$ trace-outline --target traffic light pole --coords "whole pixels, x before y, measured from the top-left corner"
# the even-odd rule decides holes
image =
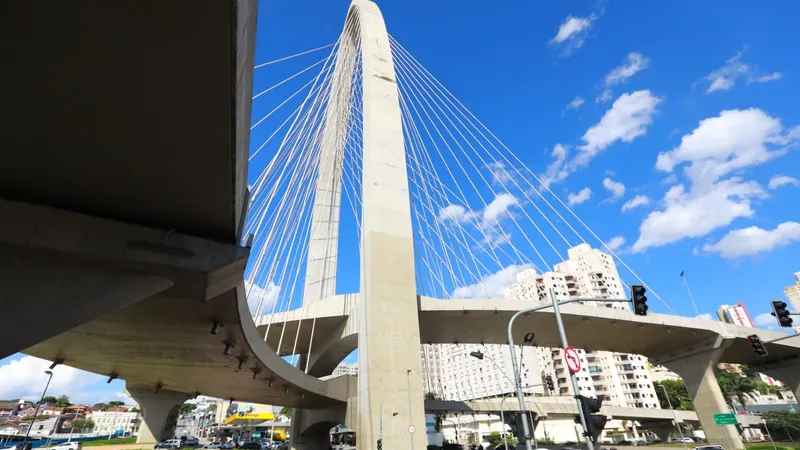
[[[517,312],[511,317],[508,327],[508,339],[511,357],[512,367],[514,371],[514,383],[520,410],[522,413],[526,413],[521,383],[521,378],[515,351],[515,346],[512,332],[514,322],[520,315],[553,307],[561,335],[562,343],[566,348],[567,344],[566,336],[560,314],[559,305],[581,302],[597,302],[610,303],[619,302],[630,303],[631,301],[627,299],[613,299],[583,298],[571,299],[557,302],[554,291],[550,288],[550,293],[553,303],[523,309]],[[525,440],[526,450],[533,450],[530,441],[527,437],[531,434],[527,421],[523,421],[523,432],[525,436]],[[581,421],[585,431],[588,430],[586,420],[578,403]],[[576,394],[579,392],[577,388],[577,382],[573,374],[571,377],[573,389]],[[590,439],[587,439],[588,446],[588,450],[594,450],[594,446]]]
[[[559,307],[559,302],[556,301],[556,297],[553,288],[550,288],[549,292],[550,296],[553,300],[553,307],[562,345],[565,350],[569,346]],[[589,434],[588,422],[589,418],[585,416],[580,400],[576,398],[580,393],[575,373],[570,370],[570,378],[572,387],[577,403],[580,420],[585,433]],[[586,435],[587,449],[589,450],[594,450],[594,445],[591,436]]]

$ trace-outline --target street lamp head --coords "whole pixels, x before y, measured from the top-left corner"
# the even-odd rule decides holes
[[[51,372],[53,371],[47,370],[46,369],[45,373],[51,376],[52,376],[53,373]]]
[[[392,415],[392,417],[394,417],[398,415],[398,412],[393,412]]]
[[[532,332],[526,332],[523,340],[525,344],[532,344],[535,337],[535,334]]]
[[[484,359],[484,355],[481,351],[477,350],[469,353],[469,355],[476,358],[480,360],[482,360]]]

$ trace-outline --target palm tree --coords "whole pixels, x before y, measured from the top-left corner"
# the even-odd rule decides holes
[[[757,390],[757,385],[753,380],[740,373],[728,371],[729,370],[717,368],[715,372],[720,389],[728,405],[735,410],[734,400],[737,400],[744,407],[747,405],[750,394]]]

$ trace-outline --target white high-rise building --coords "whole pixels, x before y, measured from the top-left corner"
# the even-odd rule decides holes
[[[531,268],[517,274],[517,282],[506,290],[507,296],[525,300],[547,302],[551,287],[558,300],[582,297],[617,299],[626,299],[615,264],[611,256],[591,247],[587,244],[582,244],[568,250],[568,259],[554,267],[554,272],[538,274]],[[648,362],[644,356],[604,351],[588,352],[580,351],[582,371],[577,374],[579,394],[601,398],[609,405],[628,407],[659,408],[659,404],[648,369]],[[561,395],[572,395],[573,391],[569,378],[569,372],[562,358],[562,350],[553,348],[550,352],[557,392]],[[587,305],[626,309],[625,304],[616,302],[604,303],[591,302]],[[547,362],[541,362],[542,367],[548,368]]]
[[[791,310],[796,313],[800,312],[800,272],[795,272],[794,275],[796,279],[796,283],[794,285],[788,286],[784,288],[784,292],[791,306]],[[800,321],[798,321],[797,326],[793,327],[794,331],[800,333]]]

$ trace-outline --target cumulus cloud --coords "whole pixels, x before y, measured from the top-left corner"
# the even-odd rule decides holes
[[[625,202],[622,206],[621,211],[626,212],[641,206],[645,206],[650,204],[651,200],[648,196],[639,194],[633,198]]]
[[[513,264],[499,270],[496,272],[482,277],[480,281],[474,284],[457,288],[451,293],[451,298],[483,298],[502,297],[505,288],[516,282],[516,274],[523,270],[533,267],[529,265],[519,265]]]
[[[582,167],[586,165],[598,154],[617,141],[629,143],[635,139],[645,134],[647,127],[651,124],[657,105],[663,100],[653,95],[649,90],[642,90],[631,93],[625,93],[618,98],[597,124],[591,127],[582,137],[584,143],[578,147],[580,151],[574,162],[577,167]]]
[[[548,166],[544,174],[539,177],[542,182],[545,186],[550,186],[551,184],[560,182],[567,178],[570,172],[567,162],[568,148],[560,143],[555,145],[551,153],[553,160]]]
[[[779,247],[784,247],[800,240],[800,223],[794,222],[785,222],[780,224],[774,230],[767,230],[754,226],[730,231],[719,241],[713,244],[707,244],[703,246],[703,251],[719,253],[723,258],[732,259],[744,256],[750,256],[769,251]]]
[[[768,188],[772,190],[777,189],[783,186],[790,185],[800,187],[800,180],[793,177],[780,175],[776,175],[771,178],[768,184]]]
[[[510,214],[510,207],[518,204],[517,199],[512,195],[508,193],[503,193],[495,196],[495,198],[483,209],[482,214],[485,221],[497,221]]]
[[[784,147],[794,143],[800,138],[794,130],[787,131],[783,129],[780,119],[774,118],[757,108],[743,110],[724,110],[718,116],[705,119],[689,134],[683,136],[678,147],[659,154],[656,163],[656,169],[671,173],[676,165],[686,162],[691,164],[684,170],[694,183],[707,185],[736,170],[760,164],[785,153]]]
[[[568,194],[568,204],[571,206],[578,205],[587,201],[591,198],[591,190],[588,186],[576,193],[572,193]]]
[[[563,112],[562,113],[562,117],[566,112],[567,111],[572,110],[576,110],[581,107],[584,103],[585,102],[583,98],[579,96],[577,96],[571,101],[567,104]]]
[[[613,201],[621,197],[625,194],[626,189],[624,184],[615,181],[607,177],[602,182],[603,187],[611,193],[611,197],[606,201]]]
[[[452,204],[440,209],[438,218],[444,222],[448,221],[459,224],[472,224],[484,235],[481,243],[493,248],[509,242],[512,234],[503,230],[501,224],[502,220],[511,214],[511,208],[519,204],[518,199],[510,193],[502,193],[496,195],[494,199],[482,209],[477,211],[470,210],[463,206]]]
[[[245,290],[247,297],[248,306],[251,313],[259,315],[264,314],[271,314],[272,308],[279,296],[281,288],[273,282],[269,281],[266,286],[261,286],[245,281]],[[261,310],[259,311],[259,305],[261,305]]]
[[[555,37],[551,39],[550,44],[558,46],[562,49],[562,56],[570,56],[572,52],[582,46],[594,21],[597,19],[597,15],[593,14],[585,17],[568,16],[560,26]]]
[[[730,224],[737,218],[750,217],[755,213],[751,200],[765,196],[763,188],[756,182],[746,182],[734,177],[717,183],[704,189],[687,192],[683,184],[673,186],[665,195],[663,201],[666,207],[662,210],[654,211],[646,216],[639,228],[640,236],[631,248],[635,252],[640,252],[648,248],[666,245],[686,238],[703,236],[716,229]]]
[[[615,236],[606,241],[605,244],[609,249],[613,251],[617,251],[619,249],[623,246],[625,242],[625,238],[621,236]]]
[[[696,317],[696,318],[706,320],[716,320],[715,316],[714,318],[710,313],[703,313],[697,316]]]
[[[632,52],[628,54],[625,62],[611,70],[606,76],[603,83],[603,91],[596,99],[596,103],[608,101],[612,99],[612,87],[615,85],[623,84],[640,71],[648,67],[650,60],[639,53]]]
[[[513,181],[506,164],[501,161],[495,161],[487,164],[486,167],[489,171],[491,173],[493,182],[498,185],[503,186]]]
[[[772,82],[779,79],[783,76],[780,72],[776,72],[767,74],[760,74],[757,68],[742,61],[744,49],[731,58],[727,60],[723,67],[712,72],[702,79],[709,83],[705,94],[708,94],[719,91],[725,91],[734,87],[738,79],[744,78],[747,84]]]
[[[636,138],[645,134],[647,128],[652,122],[652,117],[656,111],[656,106],[663,100],[654,96],[647,89],[621,95],[606,112],[599,122],[591,127],[582,137],[583,144],[577,147],[577,152],[571,152],[569,147],[561,144],[556,145],[550,155],[554,158],[540,178],[545,186],[560,182],[567,178],[570,174],[586,166],[601,152],[618,141],[630,143]]]
[[[769,313],[760,313],[755,316],[753,320],[754,324],[758,327],[772,329],[776,329],[780,328],[778,325],[776,318]]]
[[[0,367],[0,398],[7,399],[16,399],[20,398],[38,401],[49,378],[44,372],[48,370],[52,362],[32,356],[24,356],[17,360],[11,361]],[[89,401],[88,395],[84,390],[91,385],[105,380],[104,376],[84,371],[62,364],[52,369],[53,375],[52,380],[48,388],[48,392],[58,395],[66,395],[75,401]]]

